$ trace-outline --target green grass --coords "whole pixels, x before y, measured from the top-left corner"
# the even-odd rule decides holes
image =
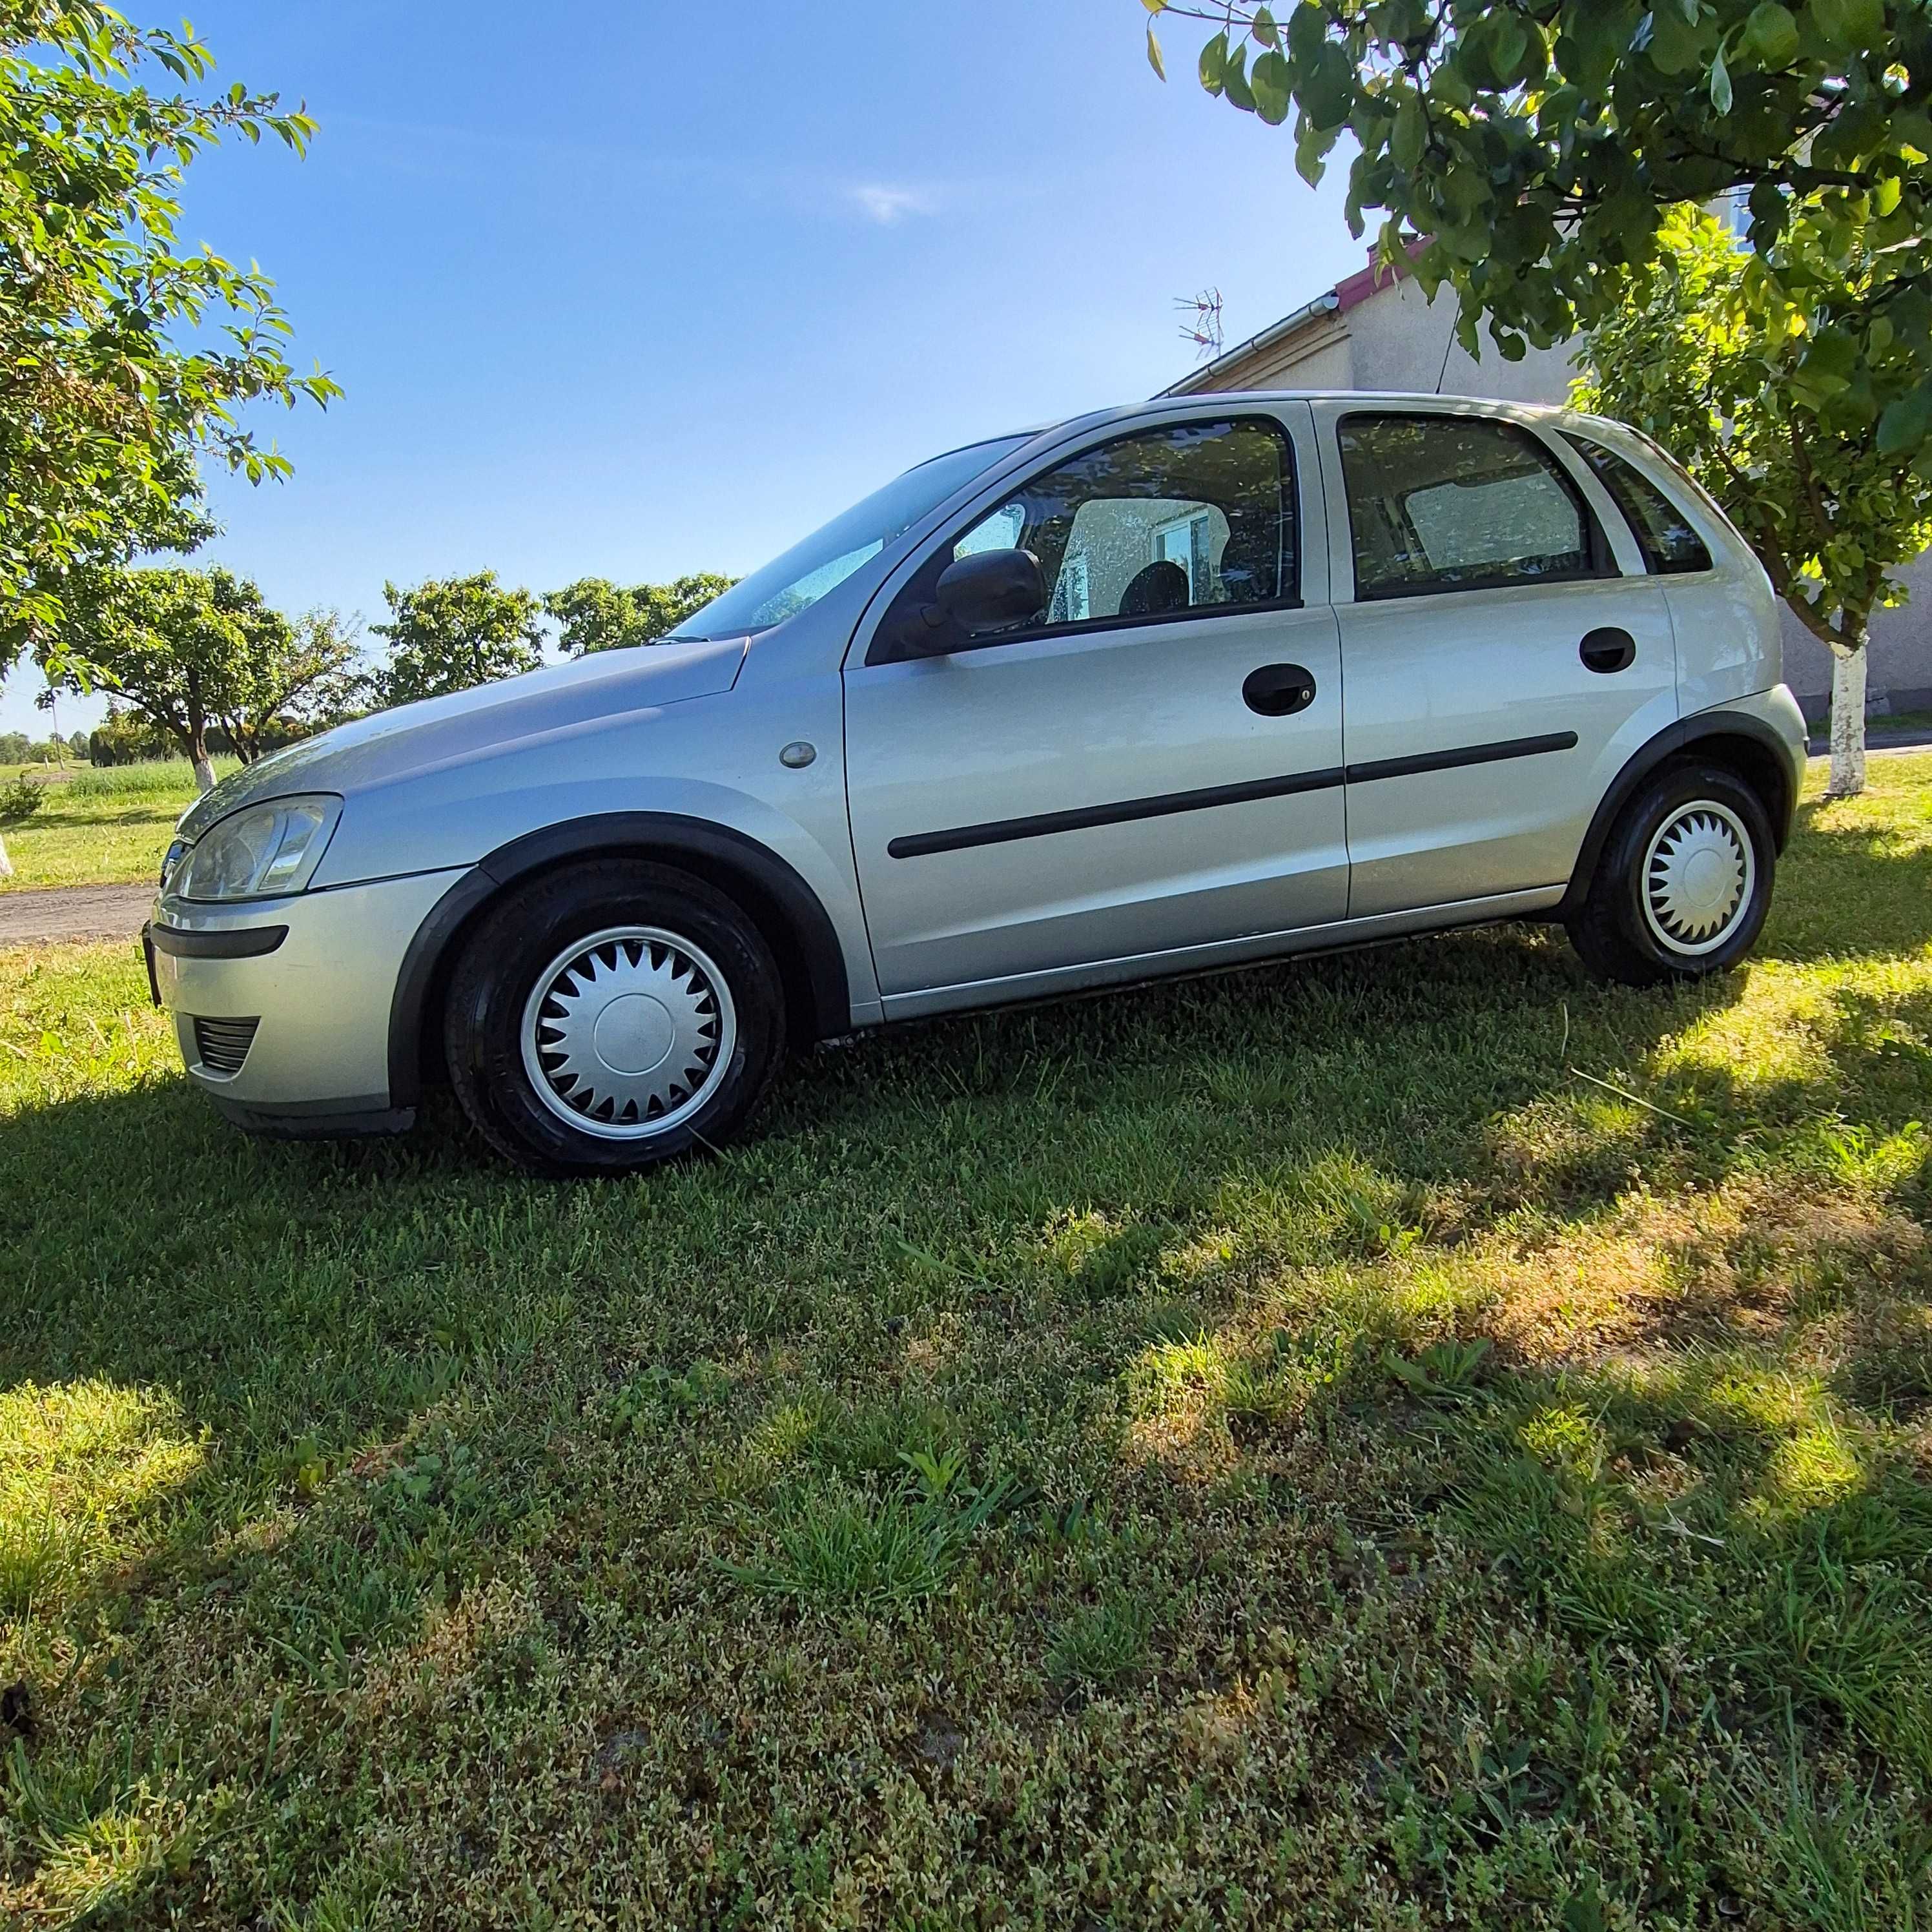
[[[0,954],[0,1907],[32,1925],[1039,1927],[1912,1928],[1932,1918],[1932,755],[1876,760],[1865,800],[1806,807],[1760,958],[1744,973],[1676,994],[1604,992],[1546,932],[1500,930],[866,1040],[789,1073],[758,1139],[721,1160],[630,1183],[558,1187],[509,1176],[477,1153],[444,1107],[413,1141],[334,1149],[244,1142],[187,1090],[128,948]]]
[[[15,872],[0,880],[0,890],[118,883],[148,883],[154,880],[178,815],[196,795],[191,768],[184,760],[170,760],[116,767],[68,766],[64,776],[50,766],[0,767],[0,784],[22,770],[46,787],[46,799],[30,818],[0,827]],[[218,776],[236,768],[236,760],[217,760]]]

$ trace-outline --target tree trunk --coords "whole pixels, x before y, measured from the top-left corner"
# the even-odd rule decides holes
[[[198,791],[204,794],[213,788],[215,781],[212,761],[206,746],[204,728],[192,724],[184,742]]]
[[[14,868],[6,850],[4,835],[0,835],[0,878],[14,876]]]
[[[1826,796],[1839,799],[1857,796],[1864,790],[1866,778],[1865,710],[1868,674],[1868,654],[1862,637],[1857,646],[1849,650],[1834,650],[1831,719],[1830,772]]]

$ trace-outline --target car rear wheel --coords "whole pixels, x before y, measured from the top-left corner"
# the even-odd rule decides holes
[[[740,1132],[767,1090],[783,1054],[785,1008],[778,968],[758,928],[727,896],[681,872],[646,862],[615,859],[590,862],[518,890],[491,910],[469,938],[452,976],[445,1016],[445,1042],[453,1083],[466,1113],[491,1144],[520,1164],[542,1172],[589,1174],[632,1172],[698,1148],[716,1149]]]
[[[1770,906],[1776,854],[1769,820],[1761,801],[1748,784],[1726,768],[1699,762],[1667,766],[1646,784],[1622,814],[1604,848],[1583,903],[1568,922],[1571,940],[1586,965],[1600,977],[1630,986],[1652,986],[1702,976],[1736,965],[1755,945]]]

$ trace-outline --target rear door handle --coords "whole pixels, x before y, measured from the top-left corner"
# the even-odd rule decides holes
[[[1582,640],[1579,653],[1584,665],[1593,672],[1607,674],[1622,671],[1634,663],[1637,653],[1636,641],[1628,631],[1614,626],[1593,630]]]
[[[1313,674],[1304,667],[1290,663],[1262,665],[1249,674],[1242,687],[1243,700],[1250,709],[1265,717],[1290,716],[1307,708],[1315,700],[1317,688]]]

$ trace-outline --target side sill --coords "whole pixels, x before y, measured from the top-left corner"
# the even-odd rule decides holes
[[[1021,1004],[1269,962],[1299,956],[1337,951],[1480,925],[1542,918],[1562,901],[1567,887],[1561,883],[1477,899],[1264,934],[1188,947],[885,996],[883,1004],[887,1022],[916,1019],[986,1007]]]

